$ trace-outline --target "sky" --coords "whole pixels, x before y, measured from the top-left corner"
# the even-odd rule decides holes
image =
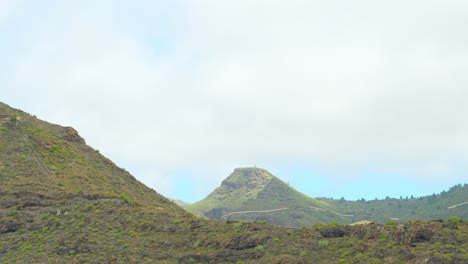
[[[237,167],[263,167],[298,190],[312,197],[343,197],[350,200],[429,195],[443,191],[456,184],[467,182],[468,160],[468,18],[468,2],[463,0],[404,0],[384,1],[362,0],[303,1],[247,0],[228,1],[182,0],[160,1],[62,1],[0,0],[0,101],[54,123],[74,127],[89,144],[147,185],[165,196],[190,202],[198,201],[210,193]]]

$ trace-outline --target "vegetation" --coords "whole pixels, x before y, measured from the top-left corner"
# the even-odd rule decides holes
[[[427,196],[417,198],[413,197],[396,199],[397,198],[387,198],[383,200],[357,201],[347,201],[343,199],[339,200],[324,198],[316,198],[319,200],[327,203],[334,207],[337,211],[354,216],[350,220],[354,222],[365,220],[379,221],[384,223],[388,221],[404,221],[420,219],[426,219],[430,220],[441,219],[449,219],[449,217],[456,217],[468,219],[468,184],[459,184],[452,187],[447,191],[443,191],[439,194],[434,194]]]
[[[327,223],[336,222],[342,224],[348,224],[365,221],[378,221],[390,225],[402,221],[421,219],[433,220],[438,219],[447,219],[451,216],[463,218],[468,218],[468,184],[459,184],[451,187],[449,191],[418,198],[396,199],[388,197],[383,200],[366,201],[362,199],[355,201],[348,201],[343,198],[338,200],[323,198],[314,199],[295,190],[285,183],[265,170],[258,168],[238,168],[222,182],[221,186],[216,189],[204,199],[191,205],[184,206],[185,209],[193,213],[213,219],[224,220],[240,220],[249,221],[264,220],[272,224],[293,227],[309,226],[319,223]]]
[[[463,219],[449,221],[414,221],[389,225],[374,223],[363,225],[320,225],[301,228],[285,228],[261,222],[217,221],[194,216],[139,182],[135,178],[87,145],[74,129],[50,124],[0,103],[0,263],[340,263],[423,263],[468,263],[468,223]],[[19,117],[12,121],[11,116]]]
[[[339,220],[344,223],[346,217],[333,212],[333,207],[328,204],[309,197],[297,191],[264,169],[258,168],[237,168],[231,175],[224,180],[220,186],[204,199],[196,203],[184,207],[187,211],[213,219],[224,220],[240,220],[257,221],[262,220],[272,224],[293,227],[298,227],[323,222],[330,222]]]

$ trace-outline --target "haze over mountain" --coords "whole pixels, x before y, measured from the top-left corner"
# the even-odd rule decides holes
[[[468,260],[466,249],[468,245],[466,237],[468,223],[458,219],[448,222],[420,222],[406,223],[397,227],[376,224],[361,226],[331,226],[297,229],[282,228],[257,222],[252,223],[211,221],[195,217],[138,181],[134,177],[92,148],[87,146],[76,130],[70,127],[63,127],[42,121],[33,116],[0,103],[0,263],[243,263],[332,263],[348,261],[359,263],[395,263],[411,261],[417,263],[422,261],[462,263]]]

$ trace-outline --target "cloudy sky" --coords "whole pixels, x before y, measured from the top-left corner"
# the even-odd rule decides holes
[[[52,122],[76,128],[89,144],[136,176],[141,181],[164,195],[193,202],[203,198],[238,166],[255,166],[265,168],[307,195],[354,199],[428,195],[468,181],[468,2],[463,0],[376,1],[372,0],[294,1],[251,0],[223,1],[54,1],[0,0],[0,101]]]

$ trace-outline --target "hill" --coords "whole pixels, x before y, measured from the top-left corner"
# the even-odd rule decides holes
[[[295,190],[266,170],[258,168],[238,168],[222,182],[221,186],[217,188],[204,199],[191,205],[184,206],[185,209],[195,214],[205,216],[211,219],[226,220],[244,220],[249,221],[264,220],[269,223],[283,226],[296,227],[335,222],[342,224],[349,224],[362,221],[378,221],[384,223],[388,221],[428,220],[447,219],[451,216],[456,216],[462,218],[468,218],[468,184],[459,184],[454,186],[448,191],[444,191],[438,194],[416,198],[396,199],[387,197],[386,199],[366,201],[362,199],[357,201],[348,201],[343,198],[338,200],[329,198],[311,198]]]
[[[190,205],[191,204],[182,200],[169,198],[168,199],[173,202],[179,206],[183,208]]]
[[[311,225],[323,222],[334,222],[351,223],[351,217],[336,212],[334,207],[326,202],[320,201],[307,196],[297,191],[264,169],[258,168],[238,168],[222,182],[221,186],[216,189],[204,199],[191,205],[184,207],[189,211],[213,219],[228,220],[226,219],[253,220],[264,220],[269,223],[283,226],[296,227]]]
[[[459,219],[448,221],[416,221],[393,225],[372,224],[357,226],[319,226],[296,229],[279,227],[260,222],[214,221],[196,217],[188,213],[175,204],[144,185],[93,148],[89,147],[74,129],[44,122],[29,114],[0,103],[0,263],[245,263],[332,263],[343,262],[366,263],[464,263],[468,262],[467,241],[468,223]]]
[[[356,201],[348,201],[344,199],[339,199],[317,198],[318,200],[333,205],[337,210],[353,216],[353,221],[368,220],[384,222],[391,220],[405,221],[419,219],[447,219],[451,216],[457,216],[461,218],[468,218],[468,184],[459,184],[452,187],[447,191],[443,191],[439,194],[434,194],[417,198],[413,197],[409,197],[397,199],[388,197],[382,200],[372,200],[366,201],[363,199]]]

